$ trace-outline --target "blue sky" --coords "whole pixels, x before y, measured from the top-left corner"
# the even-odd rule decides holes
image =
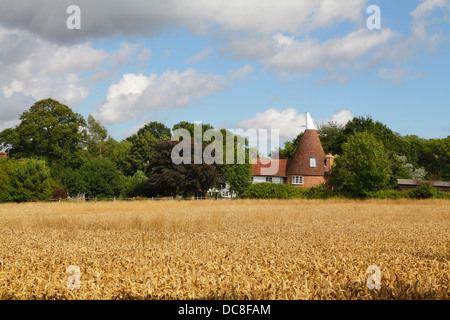
[[[136,0],[122,1],[74,1],[24,0],[17,2],[0,0],[3,9],[0,16],[0,129],[17,126],[20,114],[38,100],[51,97],[68,105],[86,117],[91,113],[106,127],[114,138],[121,140],[151,121],[159,121],[170,127],[181,121],[201,121],[220,128],[279,129],[282,141],[293,139],[302,129],[305,112],[310,112],[316,122],[323,123],[330,120],[344,124],[353,117],[370,115],[402,135],[414,134],[424,138],[443,138],[450,135],[449,40],[450,4],[448,0],[399,1],[331,0],[225,1],[221,2],[169,0],[164,2]],[[65,10],[72,3],[81,8],[81,30],[68,30],[65,24],[69,16]],[[381,30],[368,30],[366,22],[370,15],[366,12],[369,5],[378,5],[381,11]]]

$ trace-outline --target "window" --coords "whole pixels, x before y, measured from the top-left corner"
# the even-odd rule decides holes
[[[272,177],[266,177],[266,182],[272,182]]]
[[[229,197],[230,195],[229,191],[222,191],[222,197]]]
[[[310,158],[310,166],[311,168],[315,168],[316,166],[316,158]]]
[[[295,185],[303,185],[303,176],[293,176],[292,179],[292,184]]]

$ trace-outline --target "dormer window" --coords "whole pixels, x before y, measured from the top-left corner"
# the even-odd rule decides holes
[[[311,168],[315,168],[316,166],[316,158],[310,158],[310,166]]]

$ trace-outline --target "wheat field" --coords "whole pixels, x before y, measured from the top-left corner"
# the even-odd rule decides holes
[[[0,299],[257,299],[449,299],[450,273],[450,209],[448,200],[369,200],[365,201],[343,200],[207,200],[203,201],[155,201],[0,204]],[[368,273],[370,265],[379,269],[379,288],[369,289],[367,281],[376,274]],[[68,267],[76,266],[78,273]]]

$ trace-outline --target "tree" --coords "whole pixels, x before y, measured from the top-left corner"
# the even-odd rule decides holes
[[[174,147],[179,142],[165,141],[158,141],[155,146],[155,153],[150,162],[145,175],[149,176],[148,183],[148,195],[171,196],[182,195],[185,197],[197,192],[205,192],[217,183],[220,174],[214,165],[204,163],[200,164],[193,164],[193,154],[191,154],[191,164],[175,164],[172,160],[172,151]]]
[[[324,124],[320,125],[317,131],[323,148],[326,154],[331,153],[334,155],[342,153],[342,146],[346,139],[344,132],[344,126],[338,124],[335,122],[331,121]]]
[[[433,180],[450,180],[450,136],[444,139],[432,139],[428,140],[424,143],[421,157],[420,162],[425,168],[429,173],[429,178]]]
[[[9,160],[3,159],[0,162],[0,202],[13,202],[13,195],[14,191],[13,187],[11,183],[12,178],[15,174],[17,168],[18,162],[10,159]]]
[[[102,198],[111,197],[118,197],[122,191],[124,183],[123,177],[121,173],[110,160],[103,158],[96,158],[85,163],[78,171],[79,176],[77,177],[82,181],[82,185],[84,188],[84,192],[87,197],[98,197]]]
[[[252,183],[251,180],[251,172],[252,166],[250,162],[250,151],[248,145],[249,143],[247,139],[243,139],[243,137],[234,134],[222,128],[221,132],[224,143],[223,148],[223,153],[224,157],[223,161],[224,165],[219,165],[218,167],[223,175],[223,184],[227,183],[229,186],[229,190],[231,194],[236,193],[239,198]],[[227,144],[226,146],[227,135],[231,136],[233,141],[233,155],[234,153],[233,163],[228,163],[226,154],[227,152]],[[239,151],[245,155],[244,163],[239,163],[243,161],[238,161],[238,155]]]
[[[150,133],[158,140],[165,140],[170,139],[171,135],[171,132],[169,128],[160,122],[154,121],[145,125],[145,126],[138,130],[137,135],[141,134],[145,132],[149,132]]]
[[[107,137],[108,137],[107,129],[103,126],[90,114],[88,117],[87,128],[88,133],[87,140],[87,148],[89,152],[93,155],[97,156],[102,157],[105,152],[106,146],[105,147]]]
[[[225,181],[230,187],[230,192],[232,195],[234,191],[240,197],[252,183],[251,180],[251,172],[252,164],[225,164],[222,169],[223,176]]]
[[[378,121],[373,120],[369,115],[367,118],[361,117],[356,117],[354,118],[346,124],[343,130],[343,134],[348,138],[359,132],[366,132],[374,135],[377,140],[383,143],[385,149],[392,152],[400,155],[404,155],[402,151],[402,140],[401,136],[397,133],[395,133],[385,125]]]
[[[49,164],[57,161],[74,165],[79,164],[80,152],[86,141],[86,132],[83,128],[87,125],[82,116],[72,111],[69,107],[58,102],[52,99],[37,101],[29,110],[24,112],[20,117],[21,123],[14,129],[15,133],[9,132],[13,147],[11,154],[17,158],[38,157],[46,159]]]
[[[126,157],[125,174],[128,176],[132,176],[138,171],[145,171],[152,157],[155,152],[155,146],[158,140],[158,139],[154,137],[152,133],[148,131],[143,131],[128,138],[127,141],[131,143],[130,149],[128,154]]]
[[[400,179],[406,179],[423,180],[426,176],[426,172],[424,168],[415,168],[412,164],[407,162],[406,156],[400,156],[394,153],[391,167],[392,171],[392,176],[395,180]],[[396,182],[395,185],[396,187]]]
[[[130,197],[143,196],[147,196],[147,182],[148,178],[145,174],[145,173],[139,170],[131,177],[127,177],[126,180],[123,192],[125,196]]]
[[[335,166],[333,169],[333,178],[334,186],[336,191],[351,193],[358,196],[364,196],[371,191],[376,191],[384,189],[388,186],[390,178],[390,162],[389,157],[382,143],[378,141],[372,134],[364,132],[362,133],[357,132],[349,138],[347,142],[343,144],[343,153],[335,159]]]
[[[172,130],[174,131],[178,129],[186,129],[190,134],[192,139],[194,139],[195,135],[195,128],[196,124],[194,123],[183,121],[180,122],[174,125]],[[212,125],[208,124],[203,124],[202,122],[201,130],[202,129],[201,134],[202,132],[202,138],[205,131],[215,128]]]
[[[159,141],[170,140],[170,129],[163,124],[155,121],[147,124],[135,134],[126,139],[127,142],[131,143],[130,148],[123,167],[124,173],[128,176],[133,176],[138,171],[145,171],[154,153],[155,144]]]
[[[9,160],[2,162],[0,171],[3,171],[3,176],[2,178],[7,180],[2,186],[7,190],[2,190],[3,195],[0,196],[0,200],[5,201],[23,202],[35,200],[47,200],[51,199],[54,190],[49,168],[43,160],[31,159],[26,159],[21,162],[14,160]]]

